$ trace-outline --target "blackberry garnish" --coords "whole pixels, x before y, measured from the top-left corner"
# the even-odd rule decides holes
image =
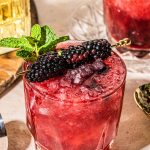
[[[61,55],[65,60],[66,58],[67,63],[68,63],[70,68],[75,68],[87,62],[89,62],[98,58],[104,59],[111,55],[111,46],[109,42],[107,40],[103,39],[97,39],[95,40],[87,41],[82,43],[81,45],[75,46],[70,46],[67,50],[63,50],[61,54]]]
[[[111,55],[111,44],[105,39],[97,39],[93,40],[84,42],[83,43],[82,45],[86,48],[85,49],[89,50],[90,54],[90,57],[95,58],[97,57],[98,58],[104,59]]]
[[[102,63],[104,59],[110,56],[111,54],[111,48],[121,46],[128,45],[132,42],[128,39],[120,40],[119,42],[113,45],[110,45],[110,44],[107,40],[103,39],[98,39],[94,40],[88,41],[82,43],[81,45],[75,46],[71,46],[67,49],[62,49],[59,51],[52,51],[42,55],[37,59],[37,61],[27,67],[27,69],[26,78],[31,82],[36,82],[36,81],[40,82],[55,76],[61,75],[66,71],[64,70],[75,68],[81,66],[81,68],[79,68],[79,72],[83,69],[81,65],[87,63],[88,66],[90,73],[88,71],[85,74],[84,78],[88,77],[87,76],[86,74],[88,73],[88,75],[91,74],[96,71],[99,73],[101,73],[107,70],[107,66],[106,66]],[[90,65],[88,65],[89,64],[93,64],[95,65],[91,67],[93,68],[92,70]],[[74,83],[75,83],[79,82],[76,79]],[[78,78],[78,73],[77,76]]]
[[[101,39],[99,40],[95,40],[84,42],[80,45],[76,46],[69,46],[69,48],[67,49],[61,49],[61,51],[50,53],[51,52],[42,55],[38,58],[36,62],[28,66],[27,70],[26,77],[30,82],[37,82],[35,81],[41,82],[47,79],[63,74],[64,70],[69,69],[76,68],[86,63],[93,62],[95,59],[100,58],[101,60],[106,58],[111,55],[111,46],[107,40]]]
[[[77,45],[79,46],[69,46],[69,48],[65,50],[62,50],[61,56],[65,59],[66,59],[66,60],[68,64],[69,68],[75,68],[82,64],[84,62],[86,62],[86,57],[84,57],[84,53],[86,53],[86,49],[81,45]]]
[[[27,67],[27,70],[29,70],[26,74],[26,78],[31,82],[37,82],[35,81],[41,82],[50,78],[57,76],[61,74],[63,74],[63,73],[66,68],[67,63],[66,62],[64,58],[60,56],[59,56],[56,54],[47,53],[45,54],[40,56],[36,62],[32,64]]]

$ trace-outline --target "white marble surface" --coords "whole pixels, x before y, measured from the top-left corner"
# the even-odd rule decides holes
[[[123,111],[122,115],[121,120],[118,136],[116,139],[113,150],[150,150],[149,143],[150,145],[150,134],[146,132],[144,128],[150,126],[150,121],[136,106],[133,99],[133,92],[136,87],[144,83],[150,82],[150,78],[146,77],[143,75],[138,76],[137,74],[128,74],[127,79],[127,84],[125,94]],[[5,122],[8,134],[9,146],[8,150],[34,150],[34,144],[33,139],[27,129],[25,122],[25,110],[24,97],[23,84],[21,80],[16,81],[14,85],[5,92],[5,93],[1,95],[0,100],[0,112],[2,115]],[[38,11],[39,19],[41,25],[47,24],[50,25],[56,29],[57,33],[61,34],[62,33],[64,34],[68,32],[69,21],[74,12],[77,8],[77,4],[80,5],[88,1],[84,0],[35,0]],[[131,125],[133,129],[138,132],[133,132],[127,125]],[[132,106],[134,110],[134,112],[132,116],[128,113],[132,113],[132,108],[129,107]],[[124,118],[130,119],[130,122],[125,122]],[[133,128],[132,124],[132,120],[134,120],[133,124],[135,125]],[[2,150],[6,150],[5,146]],[[137,115],[139,115],[137,120],[136,117]],[[131,105],[127,105],[130,103],[131,101]],[[144,140],[140,139],[144,137]],[[121,146],[121,144],[124,145],[125,146]]]

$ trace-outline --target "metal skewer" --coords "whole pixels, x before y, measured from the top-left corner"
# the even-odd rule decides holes
[[[131,40],[129,38],[125,38],[123,39],[112,45],[111,44],[111,48],[118,47],[126,46],[131,45]]]

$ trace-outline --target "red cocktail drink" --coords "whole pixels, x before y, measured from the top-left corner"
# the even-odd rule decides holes
[[[105,23],[107,28],[107,32],[110,39],[110,40],[115,41],[117,41],[124,38],[130,38],[132,42],[132,45],[126,49],[129,49],[127,50],[145,51],[149,51],[150,49],[150,33],[149,35],[150,27],[150,0],[104,0],[104,13]]]
[[[33,135],[35,140],[36,145],[43,150],[104,150],[108,149],[110,144],[116,136],[122,105],[124,90],[126,73],[126,69],[124,64],[119,56],[112,51],[112,55],[105,59],[104,63],[107,67],[100,73],[94,72],[84,79],[82,75],[90,71],[90,64],[85,64],[81,66],[81,69],[76,68],[67,70],[67,72],[63,75],[51,78],[42,82],[35,82],[31,83],[24,77],[25,96],[26,102],[27,123],[28,127]],[[99,65],[99,61],[95,62],[97,63],[92,62],[94,67],[94,65]],[[66,47],[69,42],[65,42],[62,47]]]

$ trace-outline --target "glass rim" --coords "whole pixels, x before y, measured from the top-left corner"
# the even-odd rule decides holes
[[[124,77],[120,85],[119,85],[115,88],[109,93],[105,95],[102,95],[101,98],[104,99],[110,96],[111,95],[112,95],[116,92],[122,87],[123,87],[124,83],[125,85],[127,71],[126,66],[123,60],[117,53],[113,51],[113,53],[119,57],[123,66],[123,67],[125,70]],[[26,84],[31,87],[34,91],[39,92],[37,93],[45,97],[44,94],[45,93],[42,93],[35,87],[31,84],[29,83],[31,82],[27,81],[27,78],[26,80],[24,75],[23,80],[24,84]],[[62,101],[66,103],[72,102],[72,101],[69,100],[67,101],[60,100],[59,98],[55,98],[48,95],[46,98],[47,100],[47,98],[52,100],[55,101],[61,101],[62,103]],[[98,101],[98,99],[96,98],[93,100],[88,100],[82,101],[84,100],[80,101],[77,101],[73,103],[81,103],[85,102],[83,103],[87,102]],[[26,63],[22,64],[25,65],[25,64]],[[100,95],[99,93],[98,96]]]

